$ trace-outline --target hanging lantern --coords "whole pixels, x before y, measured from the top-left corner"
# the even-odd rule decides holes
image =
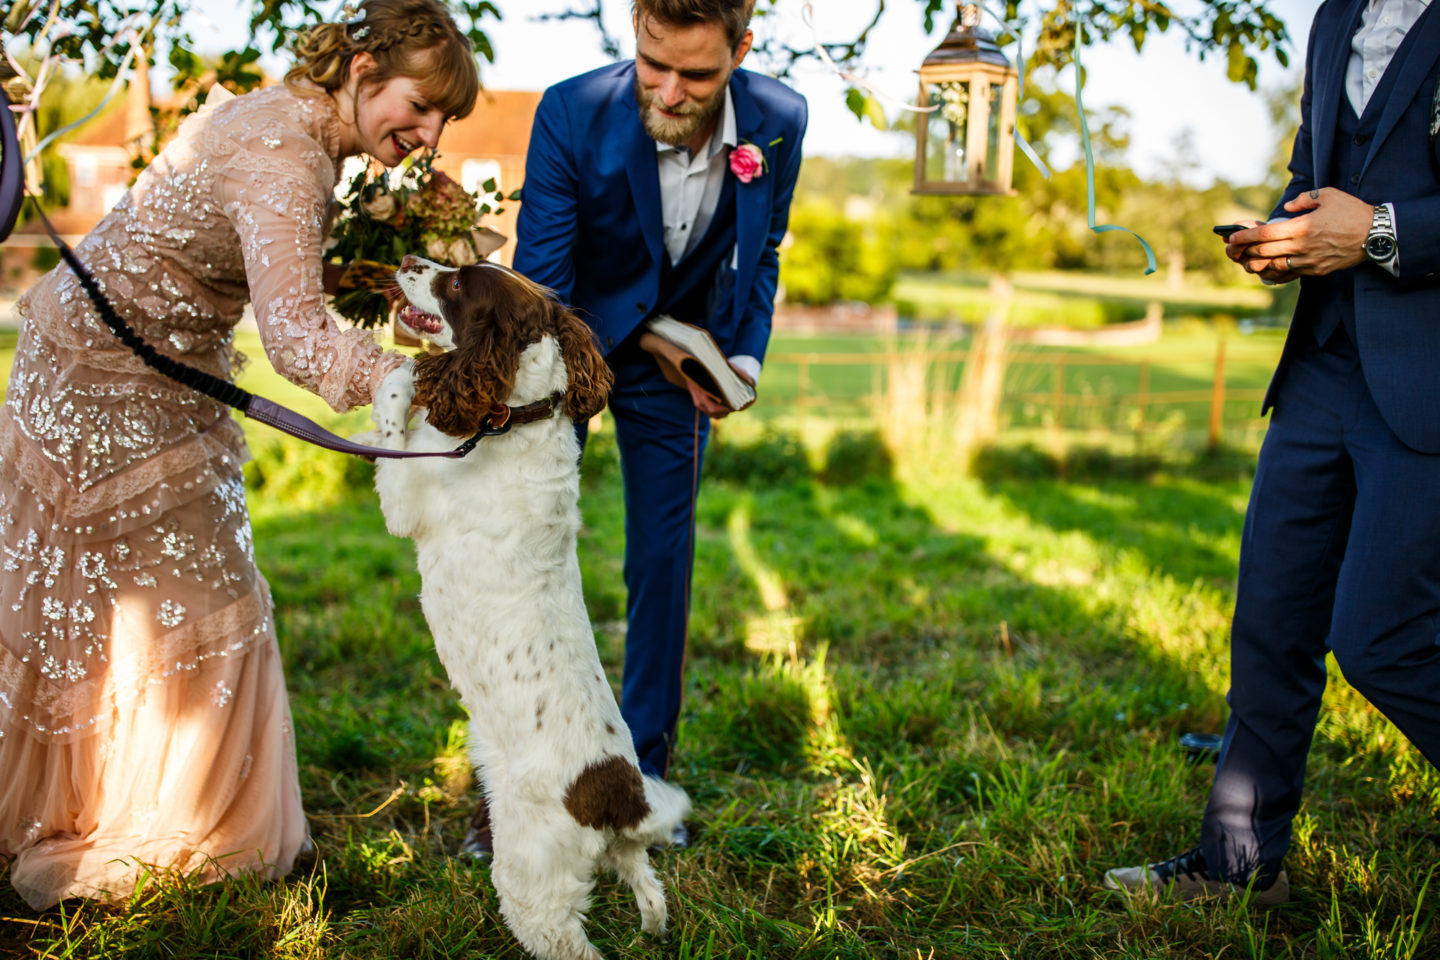
[[[917,148],[913,192],[920,194],[961,195],[1014,195],[1011,187],[1018,85],[1018,74],[989,33],[979,27],[980,9],[977,4],[960,2],[956,24],[942,43],[926,58],[919,71],[919,105],[935,107],[932,111],[916,113]]]

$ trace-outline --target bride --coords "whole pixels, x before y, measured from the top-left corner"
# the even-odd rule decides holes
[[[308,839],[299,787],[293,734],[267,585],[256,568],[241,471],[247,449],[229,409],[159,376],[128,351],[101,322],[64,264],[41,279],[17,304],[22,323],[7,397],[0,409],[0,855],[10,860],[10,882],[38,910],[70,897],[121,897],[132,891],[142,864],[215,878],[241,870],[283,875]],[[122,317],[157,349],[221,377],[233,373],[232,331],[247,300],[252,302],[267,355],[278,371],[342,411],[369,402],[383,378],[409,360],[381,350],[363,330],[339,330],[325,309],[321,253],[340,162],[361,152],[392,167],[417,148],[434,147],[446,120],[470,113],[480,86],[471,47],[439,0],[366,0],[355,20],[317,26],[302,38],[286,83],[231,99],[193,117],[77,249]]]

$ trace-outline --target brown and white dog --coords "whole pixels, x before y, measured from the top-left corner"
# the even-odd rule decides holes
[[[416,362],[415,402],[427,409],[405,441],[406,449],[449,450],[510,409],[542,414],[500,436],[486,438],[464,459],[381,460],[376,469],[376,486],[389,531],[414,540],[422,582],[421,603],[442,662],[469,713],[469,752],[489,802],[494,838],[493,879],[506,923],[525,947],[542,960],[594,960],[600,956],[582,926],[599,865],[609,866],[634,889],[646,933],[661,935],[666,925],[665,895],[648,860],[647,847],[667,842],[691,806],[684,791],[640,773],[631,738],[602,669],[583,599],[576,551],[579,447],[572,423],[603,408],[612,378],[587,326],[540,288],[502,266],[486,263],[455,269],[407,256],[397,277],[410,306],[400,318],[418,334],[451,350]],[[379,432],[393,431],[397,424],[379,422]]]

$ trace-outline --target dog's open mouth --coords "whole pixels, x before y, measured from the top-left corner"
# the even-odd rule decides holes
[[[420,310],[412,305],[407,304],[401,311],[399,317],[402,323],[419,333],[436,334],[442,330],[443,324],[442,320],[438,317]]]

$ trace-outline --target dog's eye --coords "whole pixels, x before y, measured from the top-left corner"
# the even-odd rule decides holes
[[[462,285],[458,273],[452,278],[450,285],[451,289],[458,291]]]

